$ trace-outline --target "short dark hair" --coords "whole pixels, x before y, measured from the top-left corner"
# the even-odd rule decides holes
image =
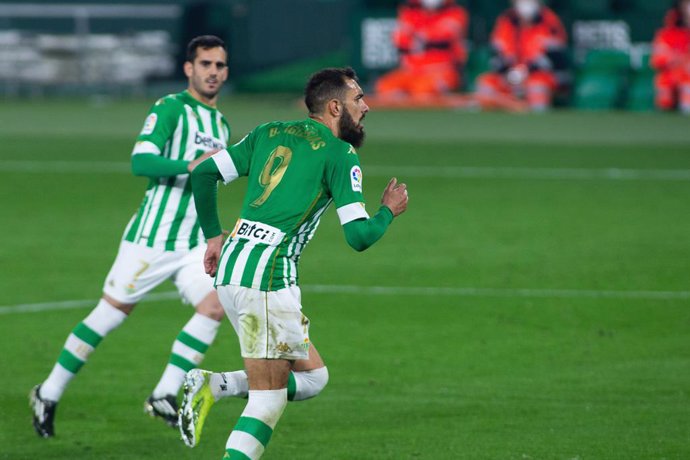
[[[351,67],[344,67],[342,68],[327,68],[312,74],[304,90],[305,102],[310,114],[322,113],[325,108],[325,104],[330,100],[335,98],[339,99],[343,99],[347,88],[346,83],[346,79],[358,80],[356,73]]]
[[[190,41],[187,47],[186,54],[186,61],[193,62],[197,55],[197,51],[199,48],[206,49],[220,47],[227,52],[227,49],[224,41],[220,38],[216,36],[212,35],[203,35],[194,38]]]

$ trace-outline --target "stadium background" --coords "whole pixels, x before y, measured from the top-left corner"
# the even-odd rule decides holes
[[[319,399],[289,406],[266,455],[266,459],[684,459],[689,457],[690,306],[689,269],[690,132],[687,117],[651,111],[649,77],[645,64],[649,41],[670,2],[631,0],[560,2],[551,2],[567,23],[572,42],[573,86],[556,111],[539,115],[438,111],[373,111],[367,118],[368,142],[361,150],[367,200],[373,208],[389,176],[396,175],[410,185],[411,207],[377,246],[361,255],[347,249],[334,212],[329,212],[302,262],[303,303],[313,323],[313,338],[328,363],[332,381]],[[147,181],[129,175],[128,154],[150,104],[163,93],[181,89],[180,51],[191,36],[209,31],[229,39],[232,82],[219,105],[232,124],[234,140],[265,120],[302,118],[304,111],[296,101],[306,75],[324,65],[354,64],[367,80],[383,70],[364,61],[391,65],[389,50],[374,46],[394,15],[394,1],[263,0],[215,2],[92,2],[79,4],[0,2],[0,193],[4,221],[0,227],[0,345],[4,387],[0,393],[0,459],[218,458],[244,401],[222,401],[210,415],[200,447],[189,451],[166,426],[142,416],[141,404],[162,371],[174,336],[190,314],[165,285],[133,313],[133,318],[104,342],[66,393],[57,412],[57,438],[45,442],[32,432],[26,396],[30,388],[48,373],[68,332],[94,306],[126,221],[136,209]],[[505,3],[470,1],[473,73],[481,69],[488,30]],[[237,343],[227,323],[203,365],[214,370],[240,367]],[[220,191],[223,222],[228,227],[237,213],[244,187],[242,181]],[[589,40],[574,46],[573,33],[577,26]]]

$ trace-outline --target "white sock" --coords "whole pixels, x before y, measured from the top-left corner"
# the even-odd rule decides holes
[[[328,382],[329,376],[326,366],[311,371],[291,372],[289,377],[288,388],[288,399],[291,401],[299,401],[309,399],[319,394],[324,388]],[[248,393],[248,382],[246,373],[243,371],[233,371],[235,372],[215,373],[211,375],[209,383],[213,396],[217,400],[227,397],[246,397]]]
[[[238,452],[251,459],[257,459],[261,457],[272,435],[273,431],[287,404],[287,388],[277,390],[249,391],[249,397],[248,402],[239,420],[230,435],[226,444],[227,455],[234,459],[233,453]]]
[[[154,398],[160,398],[169,395],[177,395],[187,372],[199,366],[203,359],[208,348],[214,340],[221,322],[196,312],[182,330],[174,342],[169,362],[152,394]]]
[[[54,401],[59,401],[68,384],[85,363],[90,355],[105,336],[124,322],[127,317],[125,313],[108,303],[105,299],[101,299],[97,305],[85,319],[75,327],[68,337],[57,362],[46,380],[42,384],[40,390],[40,397]]]
[[[246,371],[240,370],[239,371],[219,373],[213,373],[209,380],[210,388],[215,400],[218,400],[227,397],[239,397],[243,398],[248,396],[249,389]]]
[[[294,387],[292,387],[290,381],[288,385],[288,397],[290,401],[299,401],[309,399],[316,396],[321,392],[328,382],[329,376],[327,368],[324,367],[308,371],[296,372],[292,372],[290,380],[294,379]]]

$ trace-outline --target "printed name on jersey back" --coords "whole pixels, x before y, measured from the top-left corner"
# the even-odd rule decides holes
[[[209,150],[216,149],[222,149],[227,146],[221,141],[207,134],[196,131],[194,138],[194,144],[205,147]]]
[[[153,113],[149,114],[145,121],[144,125],[140,134],[143,135],[148,135],[152,134],[155,128],[157,121],[157,115],[156,113]]]
[[[262,243],[271,246],[277,246],[281,243],[286,234],[279,229],[269,225],[260,222],[256,222],[244,219],[238,219],[236,224],[231,234],[231,238],[240,238],[249,240],[258,243]]]

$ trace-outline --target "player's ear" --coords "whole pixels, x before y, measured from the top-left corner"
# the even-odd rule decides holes
[[[330,114],[334,117],[338,117],[341,115],[342,111],[342,106],[341,102],[337,99],[333,99],[328,102],[327,107],[328,110]]]
[[[188,78],[192,76],[193,70],[193,65],[191,62],[187,61],[185,61],[183,68],[185,74]]]

